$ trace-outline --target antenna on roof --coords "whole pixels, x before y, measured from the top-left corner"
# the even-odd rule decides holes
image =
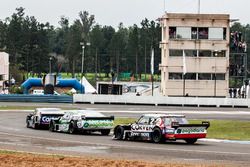
[[[198,0],[198,14],[200,14],[200,0]]]

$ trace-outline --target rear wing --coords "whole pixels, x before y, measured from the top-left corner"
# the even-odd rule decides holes
[[[114,120],[114,116],[109,116],[111,117],[82,117],[83,120]]]
[[[210,122],[206,121],[202,121],[202,124],[179,124],[179,122],[172,122],[171,127],[177,129],[179,127],[205,127],[206,129],[210,126]]]

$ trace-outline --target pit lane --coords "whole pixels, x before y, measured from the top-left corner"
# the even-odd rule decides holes
[[[101,136],[97,134],[91,135],[72,135],[61,133],[52,133],[46,130],[39,130],[27,129],[25,126],[25,121],[26,115],[30,112],[10,111],[0,111],[0,148],[22,151],[59,154],[64,154],[77,156],[84,155],[108,157],[123,159],[137,159],[153,161],[160,161],[164,162],[171,161],[185,161],[197,163],[201,163],[205,162],[210,163],[225,163],[241,165],[246,165],[250,163],[250,144],[227,143],[203,141],[199,141],[194,145],[187,145],[183,142],[169,142],[165,144],[156,144],[148,142],[142,142],[122,141],[112,140],[112,136]],[[104,110],[103,108],[96,110]],[[114,108],[111,112],[114,112]]]

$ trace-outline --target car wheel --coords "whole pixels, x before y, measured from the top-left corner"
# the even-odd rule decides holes
[[[34,123],[33,126],[34,129],[38,129],[39,127],[38,123]]]
[[[55,128],[54,123],[55,122],[51,121],[49,127],[49,131],[54,132]]]
[[[29,121],[27,119],[26,123],[26,127],[29,128],[30,128]]]
[[[76,133],[76,129],[73,124],[74,123],[70,123],[68,131],[71,135],[72,134]]]
[[[160,128],[154,128],[152,134],[152,140],[154,143],[158,143],[164,140],[163,139],[162,133]]]
[[[186,143],[189,144],[193,144],[198,140],[195,138],[191,138],[193,139],[185,139]]]
[[[106,136],[109,135],[110,131],[110,129],[104,129],[106,130],[101,130],[101,134]]]
[[[115,138],[119,140],[122,140],[123,139],[124,131],[124,127],[120,126],[118,127],[117,128],[115,132]]]

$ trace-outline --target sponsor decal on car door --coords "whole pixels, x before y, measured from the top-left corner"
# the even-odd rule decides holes
[[[131,136],[138,136],[145,137],[149,138],[150,137],[150,133],[151,133],[155,125],[153,125],[149,124],[149,118],[147,117],[141,117],[138,121],[138,122],[131,125]]]

